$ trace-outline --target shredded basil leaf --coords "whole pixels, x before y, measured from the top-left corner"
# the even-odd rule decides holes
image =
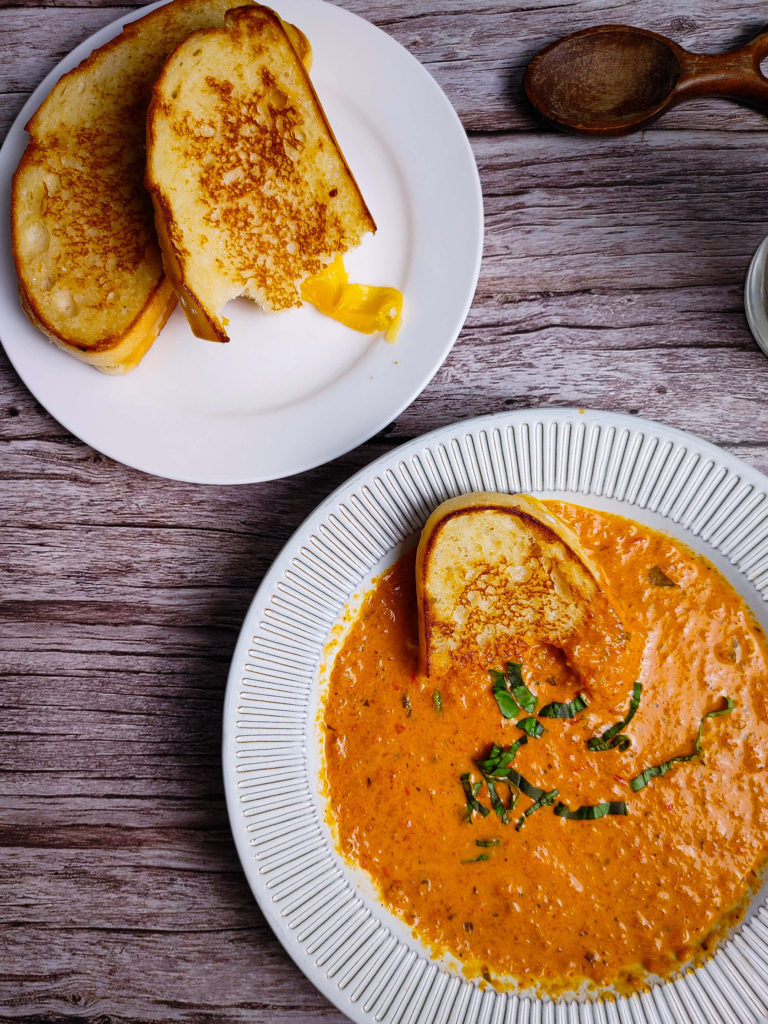
[[[440,691],[436,690],[433,694],[433,703],[435,708],[438,712],[442,712],[443,707],[442,704],[442,699]]]
[[[522,671],[522,663],[506,661],[505,673],[508,685],[512,689],[523,684]]]
[[[658,765],[652,766],[646,769],[639,775],[630,780],[630,786],[633,791],[636,792],[643,788],[649,783],[652,778],[660,778],[676,764],[692,760],[696,755],[695,753],[691,755],[673,758],[668,761]]]
[[[672,580],[657,566],[653,566],[649,571],[648,576],[648,583],[653,586],[674,588],[680,585]]]
[[[522,676],[522,663],[507,662],[506,667],[506,672],[511,692],[521,709],[529,714],[534,712],[538,699],[526,685],[523,681]]]
[[[485,817],[491,812],[477,800],[477,795],[482,785],[482,782],[472,783],[469,773],[465,773],[460,778],[465,795],[467,804],[468,820],[472,821],[473,812],[476,812]]]
[[[585,709],[588,705],[586,700],[582,694],[578,694],[573,700],[564,703],[558,702],[553,702],[544,706],[538,713],[539,717],[567,719],[573,718],[576,714]]]
[[[525,684],[522,677],[522,663],[507,662],[504,670],[492,669],[489,672],[492,682],[493,693],[502,714],[505,718],[515,717],[524,710],[530,714],[535,710],[538,699]]]
[[[508,681],[504,672],[493,669],[489,673],[491,677],[493,694],[496,700],[502,715],[506,718],[511,718],[515,717],[520,713],[520,709],[516,701],[510,692],[507,685]]]
[[[499,796],[495,786],[494,781],[490,778],[486,776],[486,783],[488,787],[491,804],[494,811],[504,825],[508,824],[508,810]]]
[[[491,806],[504,825],[509,823],[509,812],[516,806],[521,792],[535,802],[546,795],[545,791],[533,785],[511,766],[519,748],[527,742],[528,736],[524,735],[507,748],[494,744],[485,760],[476,762],[488,787]],[[461,778],[471,817],[472,810],[478,810],[469,800],[482,807],[477,800],[478,787],[472,790],[469,773]],[[504,782],[509,788],[510,792],[509,805],[505,805],[496,788],[498,782]],[[485,813],[489,813],[484,807]]]
[[[730,713],[735,708],[735,701],[729,697],[723,697],[724,705],[722,708],[713,710],[707,713],[703,718],[699,728],[699,732],[697,738],[697,747],[700,742],[701,734],[701,728],[705,719],[722,716]]]
[[[538,722],[536,718],[528,717],[517,721],[516,726],[529,736],[533,738],[539,738],[545,731],[540,722]]]
[[[520,831],[528,817],[542,807],[551,805],[559,795],[559,791],[556,788],[548,792],[540,791],[541,795],[536,799],[534,803],[525,810],[518,820],[515,826],[516,831]]]
[[[520,747],[527,743],[527,736],[522,736],[507,748],[504,748],[494,744],[485,760],[476,763],[485,776],[491,776],[495,778],[507,778],[506,770],[515,758]]]
[[[699,725],[693,752],[687,755],[674,757],[663,763],[646,768],[641,774],[630,780],[629,784],[633,791],[637,792],[648,784],[652,778],[661,778],[675,765],[691,761],[702,754],[701,740],[703,725],[707,719],[731,713],[736,703],[729,697],[723,697],[724,706],[706,713],[701,719]]]
[[[592,751],[604,751],[612,749],[617,749],[623,752],[631,745],[631,740],[626,736],[620,735],[632,720],[639,707],[642,691],[642,684],[638,681],[634,683],[629,710],[624,719],[605,730],[600,737],[593,737],[587,741],[587,748]]]
[[[532,714],[535,710],[538,699],[524,683],[516,686],[512,689],[513,695],[523,711]]]
[[[482,847],[488,847],[495,846],[499,844],[499,838],[491,839],[483,840],[479,839],[475,840],[475,845]]]
[[[509,823],[509,812],[515,809],[521,795],[507,779],[496,780],[486,775],[485,780],[489,790],[492,805],[497,815],[500,819],[501,823],[505,825]],[[497,780],[506,785],[509,791],[509,800],[506,806],[498,793],[496,786]]]
[[[529,782],[518,772],[515,769],[509,768],[507,777],[509,782],[532,800],[537,801],[547,794],[545,791]]]
[[[605,741],[600,737],[592,738],[586,742],[589,750],[598,752],[616,749],[620,752],[625,752],[631,745],[631,739],[623,733],[613,738],[609,743]]]
[[[460,864],[467,864],[485,861],[489,860],[489,854],[482,853],[475,857],[461,860]]]
[[[595,820],[608,815],[627,815],[627,807],[625,801],[602,802],[594,805],[584,805],[572,810],[564,803],[560,802],[554,808],[554,813],[560,817],[571,820]]]

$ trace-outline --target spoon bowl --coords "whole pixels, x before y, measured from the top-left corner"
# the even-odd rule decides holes
[[[745,46],[724,54],[706,55],[691,53],[666,37],[646,30],[624,25],[603,25],[572,34],[551,44],[534,58],[526,71],[524,87],[531,104],[551,124],[568,131],[607,135],[622,134],[644,126],[684,99],[706,95],[721,95],[747,102],[768,113],[768,81],[760,70],[760,63],[768,51],[768,28]]]

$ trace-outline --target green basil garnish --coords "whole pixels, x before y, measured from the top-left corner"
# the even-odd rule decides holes
[[[539,717],[543,717],[565,719],[573,718],[577,714],[588,706],[587,702],[582,694],[578,694],[573,700],[564,703],[558,702],[553,702],[544,706],[538,713]]]
[[[518,772],[515,769],[509,768],[507,777],[509,782],[531,799],[538,802],[542,797],[546,795],[545,791],[529,782]]]
[[[520,831],[524,824],[526,819],[532,814],[543,807],[551,805],[560,793],[556,788],[548,792],[540,791],[541,795],[536,799],[534,803],[525,810],[518,820],[515,826],[516,831]]]
[[[554,809],[554,813],[560,817],[571,820],[595,820],[608,815],[627,815],[627,807],[625,801],[602,802],[594,805],[584,805],[572,810],[564,803],[558,803]]]
[[[504,825],[508,824],[508,813],[516,804],[519,797],[510,787],[510,800],[508,808],[504,803],[498,793],[494,782],[491,777],[486,776],[485,780],[488,787],[491,804],[494,811]]]
[[[508,689],[508,681],[504,672],[493,669],[489,673],[491,677],[493,694],[496,700],[502,715],[506,718],[511,718],[515,717],[520,713],[520,709],[516,701]]]
[[[514,690],[515,687],[523,685],[522,670],[522,663],[507,661],[504,673],[510,689]]]
[[[493,693],[502,714],[505,718],[512,718],[524,711],[530,714],[534,711],[537,703],[537,698],[525,684],[522,677],[522,663],[507,662],[504,670],[492,669],[489,672],[492,682]]]
[[[706,713],[700,721],[693,752],[689,754],[674,757],[661,764],[652,766],[644,770],[641,774],[630,780],[630,787],[636,792],[645,787],[651,779],[663,777],[671,768],[680,763],[690,762],[701,755],[701,736],[704,723],[707,719],[731,713],[736,703],[729,697],[722,697],[725,703],[723,707]]]
[[[460,778],[466,799],[468,815],[468,821],[472,821],[473,812],[476,812],[485,817],[491,812],[476,799],[482,785],[481,780],[473,784],[469,773],[465,773]]]
[[[443,707],[441,694],[439,690],[435,690],[433,694],[433,703],[435,708],[438,712],[442,712]]]
[[[491,807],[504,825],[509,823],[511,812],[517,805],[522,794],[532,802],[517,819],[515,829],[519,831],[529,816],[544,807],[555,805],[552,813],[566,820],[592,821],[608,816],[625,816],[628,812],[626,803],[622,800],[601,802],[572,809],[564,801],[556,802],[560,791],[556,788],[547,791],[531,783],[512,765],[520,748],[528,742],[528,737],[539,739],[545,730],[537,718],[571,719],[589,706],[586,697],[580,692],[570,701],[548,703],[534,715],[538,699],[522,681],[522,663],[507,662],[503,670],[490,669],[494,695],[504,718],[515,718],[523,712],[529,713],[514,723],[524,734],[506,748],[494,742],[485,758],[476,762],[483,778],[475,783],[469,772],[461,776],[470,823],[475,813],[486,817],[492,812],[477,799],[483,783],[487,784]],[[692,752],[649,767],[629,782],[631,789],[636,792],[646,786],[652,778],[661,777],[676,764],[691,761],[702,754],[701,739],[706,719],[731,713],[736,703],[729,697],[722,697],[723,705],[705,714],[700,721]],[[600,735],[586,740],[590,751],[625,750],[632,744],[630,738],[624,733],[639,709],[643,685],[637,680],[633,685],[628,710],[624,718],[605,729]],[[509,788],[509,800],[505,802],[498,790],[500,782]],[[475,840],[479,847],[497,846],[498,840]],[[437,690],[432,698],[439,711],[443,706]],[[664,577],[667,582],[656,581],[659,586],[678,586]],[[487,859],[488,854],[482,854],[466,863]]]
[[[722,708],[713,710],[707,713],[703,718],[699,728],[699,732],[697,738],[697,744],[700,742],[701,730],[704,720],[710,718],[719,717],[730,713],[736,705],[734,700],[729,697],[723,697],[724,705]]]
[[[604,751],[612,749],[617,749],[623,752],[631,745],[629,737],[620,735],[631,721],[639,707],[642,691],[642,685],[639,681],[634,683],[629,710],[624,719],[605,730],[600,737],[593,737],[587,741],[587,748],[592,751]]]
[[[648,581],[651,586],[674,588],[680,585],[672,580],[657,566],[653,566],[649,571],[648,576]]]
[[[522,710],[531,715],[535,709],[538,699],[526,685],[523,681],[522,674],[522,663],[506,662],[506,675],[509,685],[510,691]]]
[[[536,718],[529,717],[517,721],[516,726],[529,736],[533,738],[539,738],[545,731],[540,722]]]
[[[538,699],[524,683],[520,683],[512,688],[512,693],[522,710],[530,714],[534,713]]]
[[[527,743],[527,736],[522,736],[507,748],[494,744],[485,760],[476,763],[484,775],[496,778],[507,778],[506,770],[515,758],[520,747]]]

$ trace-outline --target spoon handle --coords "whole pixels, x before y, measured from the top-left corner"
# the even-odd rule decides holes
[[[768,26],[748,43],[732,51],[714,55],[693,53],[681,48],[678,51],[681,73],[672,98],[673,103],[699,96],[720,95],[743,101],[764,112],[768,112],[768,80],[763,74],[760,67],[761,62],[768,54]]]

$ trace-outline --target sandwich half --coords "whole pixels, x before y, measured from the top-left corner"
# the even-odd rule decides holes
[[[580,641],[597,633],[601,652],[624,652],[626,637],[600,568],[585,553],[575,533],[534,497],[479,491],[450,499],[434,510],[421,533],[416,562],[421,664],[424,671],[447,671],[452,664],[485,657],[488,662],[504,662],[515,645],[545,644],[568,653],[576,650]]]
[[[223,307],[232,298],[245,295],[269,313],[302,305],[301,284],[362,241],[376,226],[357,184],[339,148],[305,68],[282,22],[272,10],[256,4],[229,11],[224,27],[196,32],[175,49],[155,83],[147,121],[147,186],[152,196],[165,268],[196,336],[228,342]]]
[[[22,305],[32,322],[59,347],[106,373],[118,374],[135,367],[149,348],[177,302],[175,293],[164,273],[154,225],[152,202],[144,187],[146,114],[155,80],[170,52],[193,31],[222,24],[232,0],[176,0],[125,26],[118,37],[98,49],[57,83],[28,123],[29,142],[13,179],[11,213],[13,250]],[[287,30],[303,59],[309,61],[309,43],[290,25]]]

